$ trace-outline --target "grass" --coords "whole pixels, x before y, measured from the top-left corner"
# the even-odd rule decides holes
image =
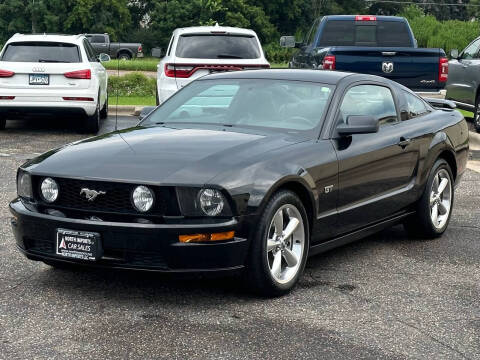
[[[136,96],[119,96],[118,99],[118,105],[126,105],[155,106],[156,104],[156,100],[154,96],[146,96],[142,97]],[[114,96],[110,96],[109,99],[109,105],[116,105],[117,103],[117,98]]]
[[[104,67],[108,70],[117,70],[117,65],[119,70],[132,71],[146,71],[157,72],[157,65],[161,59],[150,57],[145,58],[138,58],[131,60],[117,60],[115,59],[108,62],[102,63]]]
[[[271,68],[273,69],[278,68],[276,69],[280,68],[281,69],[288,68],[288,63],[271,63]]]

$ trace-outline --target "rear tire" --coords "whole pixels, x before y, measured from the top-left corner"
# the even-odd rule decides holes
[[[158,87],[156,87],[156,106],[159,106],[160,104],[159,100]]]
[[[301,201],[295,193],[284,190],[275,194],[266,206],[251,240],[249,256],[245,277],[245,283],[246,287],[263,296],[279,296],[287,293],[295,287],[304,270],[307,258],[309,246],[309,230],[307,214]],[[285,232],[289,232],[292,236],[284,237]],[[288,231],[288,227],[294,228],[293,232]]]
[[[108,93],[107,91],[105,103],[100,112],[100,118],[102,119],[106,119],[108,116]]]
[[[480,133],[480,94],[478,94],[475,103],[475,109],[473,115],[473,123],[476,131]]]
[[[84,129],[83,129],[85,133],[93,134],[97,134],[99,130],[100,126],[100,100],[98,97],[95,113],[91,116],[87,116],[87,117],[84,124]]]
[[[129,53],[125,52],[123,52],[119,54],[118,57],[121,60],[131,60],[132,58],[132,57]]]
[[[0,118],[0,130],[4,130],[6,126],[6,119],[2,118]]]
[[[438,159],[435,163],[431,170],[422,196],[416,206],[416,214],[409,218],[404,222],[404,226],[410,236],[416,238],[432,239],[441,236],[447,228],[451,217],[454,200],[454,187],[452,171],[448,163],[443,159]]]

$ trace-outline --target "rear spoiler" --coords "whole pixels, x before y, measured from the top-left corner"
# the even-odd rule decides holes
[[[444,110],[451,111],[455,109],[456,109],[456,105],[453,101],[441,99],[433,98],[422,98],[426,101],[433,107],[440,110]]]

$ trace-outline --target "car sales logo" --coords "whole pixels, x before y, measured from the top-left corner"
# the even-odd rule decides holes
[[[382,71],[385,73],[392,73],[394,69],[394,65],[393,62],[390,62],[386,61],[382,63]]]
[[[99,191],[93,190],[86,188],[82,188],[80,192],[80,195],[84,195],[87,200],[90,201],[94,201],[99,195],[103,195],[107,193],[104,191]]]

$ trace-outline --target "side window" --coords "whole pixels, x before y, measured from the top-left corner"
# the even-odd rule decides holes
[[[174,36],[172,36],[168,47],[167,54],[169,56],[170,56],[173,42],[174,38]]]
[[[85,39],[83,42],[86,54],[89,62],[96,62],[97,60],[95,53],[89,42]]]
[[[348,90],[343,99],[340,109],[340,123],[345,122],[350,115],[370,115],[379,120],[380,126],[387,124],[396,123],[398,120],[395,105],[392,94],[389,88],[377,85],[360,85],[352,87]]]
[[[479,54],[480,39],[475,40],[475,41],[465,48],[461,56],[462,59],[472,59],[477,58],[479,57],[478,52]]]
[[[104,35],[93,35],[91,38],[90,42],[93,43],[103,44],[106,43]]]
[[[402,91],[405,98],[407,106],[408,115],[407,119],[410,119],[421,116],[429,112],[429,110],[425,104],[421,99],[414,95],[406,91]]]

